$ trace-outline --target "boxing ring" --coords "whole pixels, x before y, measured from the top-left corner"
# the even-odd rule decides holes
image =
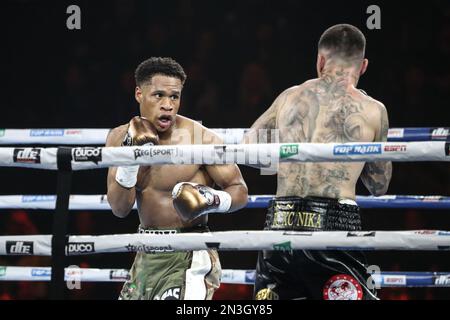
[[[133,147],[78,147],[82,145],[103,145],[109,129],[8,129],[0,131],[0,144],[15,146],[0,148],[0,166],[58,170],[57,195],[0,195],[0,209],[41,209],[53,211],[53,235],[13,236],[0,236],[0,255],[32,255],[52,256],[52,267],[26,267],[0,266],[0,281],[51,281],[50,299],[61,299],[64,295],[65,281],[112,282],[125,281],[129,276],[127,269],[90,269],[66,268],[65,257],[69,255],[92,254],[111,252],[165,252],[214,248],[220,250],[294,250],[298,249],[343,250],[427,250],[450,251],[450,231],[442,230],[380,231],[361,231],[357,232],[337,231],[305,232],[277,231],[231,231],[196,234],[133,234],[67,236],[68,210],[93,210],[106,211],[110,209],[105,195],[71,195],[70,188],[73,171],[105,168],[110,166],[166,164],[215,164],[234,163],[242,165],[254,165],[273,166],[280,162],[355,161],[450,161],[449,132],[448,128],[395,128],[389,130],[388,142],[366,143],[320,144],[310,143],[302,144],[294,143],[246,145],[237,144],[248,129],[213,129],[224,138],[224,145],[184,145]],[[392,195],[380,197],[357,196],[357,203],[363,208],[387,208],[450,209],[450,198],[445,196]],[[382,287],[450,287],[450,272],[382,272],[372,274],[373,282]],[[252,284],[254,280],[254,270],[223,270],[222,283]],[[265,208],[273,195],[255,195],[250,197],[246,208]],[[42,148],[35,146],[42,144],[75,145],[76,147]]]

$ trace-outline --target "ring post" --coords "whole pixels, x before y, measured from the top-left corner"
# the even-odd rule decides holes
[[[71,153],[72,149],[65,147],[59,147],[57,153],[58,176],[57,181],[57,196],[55,212],[53,219],[52,242],[52,262],[50,292],[50,300],[64,300],[66,295],[65,288],[65,275],[64,271],[66,264],[66,260],[65,250],[67,242],[68,215],[70,194],[71,190],[72,170],[71,163],[72,157]]]

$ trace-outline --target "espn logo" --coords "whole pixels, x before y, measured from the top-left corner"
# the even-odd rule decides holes
[[[41,161],[40,157],[41,149],[35,148],[15,148],[13,154],[13,161],[16,163],[40,163]]]
[[[34,253],[33,246],[33,242],[31,241],[7,241],[6,244],[6,250],[7,254],[14,255],[33,255]]]
[[[66,248],[66,252],[68,255],[73,254],[77,255],[78,254],[86,254],[95,252],[94,242],[80,242],[78,243],[68,243]]]

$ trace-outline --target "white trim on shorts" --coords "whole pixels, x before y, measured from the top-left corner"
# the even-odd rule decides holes
[[[186,270],[185,289],[184,300],[206,300],[207,290],[205,280],[205,276],[211,271],[212,267],[211,259],[208,251],[206,250],[193,251],[191,267]]]

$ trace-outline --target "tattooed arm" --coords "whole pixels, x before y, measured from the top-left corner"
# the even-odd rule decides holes
[[[364,184],[371,194],[375,196],[380,196],[386,193],[391,179],[392,173],[392,165],[391,161],[378,161],[374,162],[367,162],[364,167],[361,175],[361,179]],[[379,103],[380,116],[380,120],[376,130],[375,139],[374,141],[387,141],[387,135],[389,126],[388,117],[386,109],[383,104]]]
[[[272,104],[254,123],[251,127],[249,131],[245,134],[242,143],[248,144],[257,143],[271,143],[271,130],[276,129],[276,122],[277,112],[280,107],[286,102],[287,97],[289,93],[289,89],[287,89],[278,96]]]

